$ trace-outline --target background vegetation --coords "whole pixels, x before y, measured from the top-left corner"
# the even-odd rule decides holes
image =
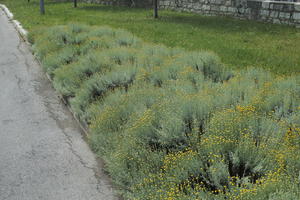
[[[105,27],[78,25],[48,27],[34,32],[29,36],[37,56],[42,61],[44,69],[53,78],[54,86],[68,101],[78,117],[89,125],[89,140],[93,149],[106,160],[108,171],[126,199],[151,200],[155,199],[178,200],[202,199],[211,200],[225,199],[260,200],[289,200],[299,199],[300,192],[300,76],[296,75],[287,77],[274,75],[261,69],[247,69],[239,71],[232,71],[225,67],[215,54],[206,52],[191,52],[178,48],[169,48],[165,46],[149,44],[123,30]]]
[[[153,19],[152,9],[139,9],[120,7],[112,7],[93,4],[80,3],[77,9],[72,8],[72,2],[62,3],[54,1],[46,0],[46,16],[40,16],[38,0],[33,0],[29,3],[24,0],[0,0],[0,3],[6,4],[13,12],[18,20],[31,32],[35,32],[39,27],[63,24],[71,22],[80,22],[91,25],[107,25],[128,30],[144,40],[153,43],[161,43],[171,47],[180,47],[190,50],[203,50],[212,51],[218,54],[225,65],[232,68],[244,68],[248,66],[252,66],[267,69],[277,73],[292,74],[290,73],[300,72],[300,30],[291,27],[260,23],[252,21],[242,21],[224,17],[206,17],[195,14],[182,13],[167,11],[161,11],[159,20]]]

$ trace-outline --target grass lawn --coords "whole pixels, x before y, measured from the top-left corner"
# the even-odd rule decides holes
[[[73,22],[83,23],[91,25],[107,25],[128,30],[144,40],[153,43],[161,43],[171,47],[182,47],[188,50],[206,50],[216,52],[221,58],[223,63],[232,68],[244,68],[248,66],[263,67],[261,68],[269,69],[275,73],[288,74],[300,72],[300,30],[292,27],[277,25],[267,24],[251,21],[242,21],[226,17],[208,17],[195,14],[174,12],[170,11],[160,11],[160,18],[156,20],[152,18],[152,10],[105,6],[92,4],[80,3],[77,9],[72,8],[72,3],[60,3],[46,0],[46,16],[39,16],[39,0],[33,0],[29,3],[24,0],[0,0],[0,2],[6,5],[14,14],[16,19],[20,21],[27,30],[32,31],[41,26],[48,26]]]

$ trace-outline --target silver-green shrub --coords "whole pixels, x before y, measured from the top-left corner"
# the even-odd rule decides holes
[[[93,150],[105,159],[108,171],[116,184],[120,186],[124,199],[147,200],[175,199],[180,200],[200,199],[213,200],[235,199],[240,200],[268,200],[299,199],[300,195],[300,75],[282,77],[263,70],[250,68],[239,71],[233,71],[226,68],[214,53],[204,52],[188,52],[182,49],[171,48],[161,45],[147,44],[126,31],[107,27],[93,27],[73,24],[65,26],[57,26],[42,30],[31,36],[35,53],[42,62],[46,72],[53,76],[54,86],[69,102],[76,115],[89,126],[89,141]]]

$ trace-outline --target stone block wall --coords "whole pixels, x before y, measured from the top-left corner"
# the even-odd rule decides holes
[[[90,3],[96,3],[106,5],[121,6],[130,6],[129,2],[130,4],[130,2],[126,0],[84,0],[85,2]]]
[[[82,0],[89,3],[96,3],[106,5],[120,6],[139,7],[151,7],[152,5],[152,0]]]
[[[233,16],[238,18],[247,19],[251,19],[260,21],[264,21],[272,23],[281,24],[287,24],[295,26],[300,28],[300,2],[271,1],[249,0],[160,0],[160,8],[167,9],[197,13],[208,15],[214,15]]]
[[[286,24],[295,26],[300,28],[300,2],[277,1],[259,0],[159,0],[159,4],[160,8],[165,9],[169,9],[179,11],[183,11],[197,13],[207,15],[211,15],[232,16],[237,18],[246,19],[250,19],[272,23],[281,24]],[[91,3],[98,3],[106,5],[130,6],[141,7],[151,7],[153,0],[82,0]],[[300,0],[290,0],[293,1],[300,1]]]
[[[260,11],[260,18],[261,20],[270,22],[275,23],[288,24],[295,25],[299,27],[300,25],[300,3],[285,2],[281,1],[280,2],[276,1],[277,2],[271,1],[265,1],[262,3],[262,7]]]

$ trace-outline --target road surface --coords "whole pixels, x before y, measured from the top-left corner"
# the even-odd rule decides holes
[[[7,200],[105,200],[118,199],[114,194],[109,179],[103,172],[101,165],[95,158],[82,136],[80,129],[70,114],[59,99],[39,66],[31,54],[28,47],[19,37],[15,29],[1,9],[0,10],[0,200]]]

